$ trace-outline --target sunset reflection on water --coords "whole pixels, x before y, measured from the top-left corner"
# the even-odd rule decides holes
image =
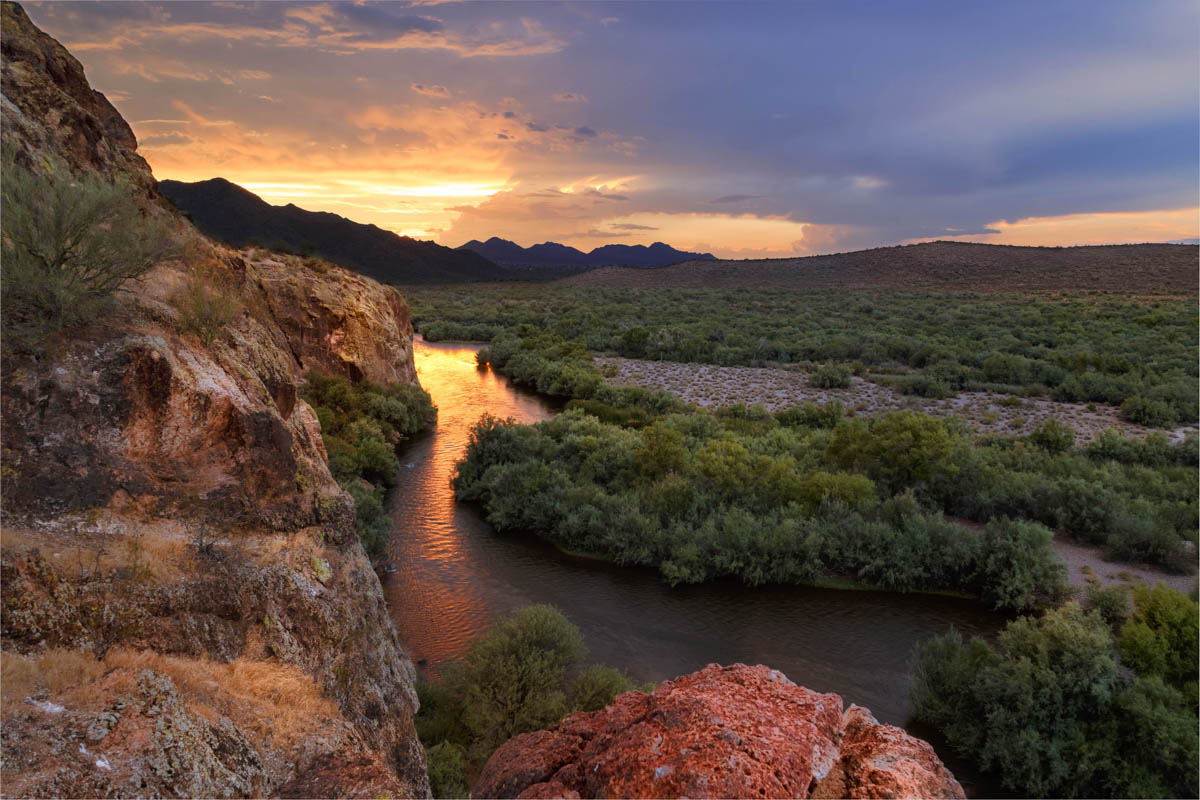
[[[438,422],[434,430],[411,444],[400,456],[401,469],[389,509],[395,524],[388,555],[396,572],[384,581],[384,587],[403,639],[415,656],[435,667],[461,654],[467,644],[492,618],[494,602],[488,600],[486,556],[470,538],[493,535],[476,510],[455,504],[449,485],[455,466],[467,444],[470,428],[484,412],[528,423],[549,417],[551,408],[535,396],[514,391],[503,377],[476,365],[477,345],[423,343],[418,339],[413,348],[419,380],[438,406]]]

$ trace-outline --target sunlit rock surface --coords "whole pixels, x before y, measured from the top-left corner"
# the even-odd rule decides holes
[[[867,710],[854,706],[844,711],[842,698],[797,686],[781,673],[764,666],[713,666],[663,683],[652,694],[625,693],[603,711],[574,714],[550,729],[516,737],[498,749],[486,765],[472,793],[474,797],[569,798],[629,797],[832,798],[963,798],[962,788],[927,744],[892,726],[879,725]]]

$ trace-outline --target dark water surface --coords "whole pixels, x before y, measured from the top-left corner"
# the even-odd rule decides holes
[[[537,539],[497,535],[476,508],[454,503],[449,482],[473,424],[484,412],[529,423],[549,417],[555,410],[542,399],[511,387],[502,375],[475,367],[476,346],[415,342],[415,354],[419,379],[439,409],[438,425],[402,453],[399,480],[388,508],[395,524],[388,557],[396,572],[383,576],[383,588],[398,630],[414,661],[424,659],[432,672],[463,653],[469,642],[497,618],[528,604],[550,603],[562,610],[582,631],[592,659],[621,668],[636,682],[656,682],[695,670],[710,662],[768,664],[809,689],[839,693],[849,702],[869,707],[880,721],[902,726],[906,721],[906,696],[914,644],[953,625],[965,633],[995,634],[1005,619],[971,602],[939,597],[787,587],[746,588],[733,582],[670,589],[654,570],[624,568],[565,555]]]

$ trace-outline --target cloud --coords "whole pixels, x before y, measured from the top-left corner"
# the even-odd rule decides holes
[[[447,98],[450,97],[450,91],[444,86],[435,84],[433,85],[426,85],[418,83],[411,83],[411,89],[419,94],[431,97]]]
[[[562,92],[552,95],[554,101],[561,103],[585,103],[589,102],[588,97],[578,92]]]
[[[239,77],[250,80],[263,80],[272,78],[271,73],[265,71],[245,69],[238,72]]]
[[[609,226],[613,229],[627,231],[640,231],[644,230],[648,231],[655,230],[660,230],[660,227],[643,225],[632,223],[616,223]]]
[[[596,131],[587,126],[580,126],[573,129],[576,136],[591,138],[595,138],[597,135]]]
[[[505,140],[509,140],[511,137],[503,132],[495,134],[497,139]]]
[[[1000,220],[989,223],[984,232],[931,237],[907,240],[903,243],[912,243],[939,239],[1013,245],[1064,246],[1086,244],[1111,244],[1161,242],[1192,237],[1200,232],[1200,207],[1132,212],[1085,213],[1046,217],[1031,217],[1010,221]]]
[[[194,142],[194,138],[180,132],[170,132],[162,134],[148,136],[139,139],[139,147],[152,149],[162,147],[190,144]]]
[[[752,199],[757,199],[765,197],[764,195],[733,194],[719,197],[708,201],[711,204],[724,204],[737,203]]]
[[[530,131],[537,132],[545,132],[549,130],[549,128],[542,124],[530,121],[525,123],[525,127]]]

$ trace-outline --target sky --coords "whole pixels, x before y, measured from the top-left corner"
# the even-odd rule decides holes
[[[1200,236],[1200,6],[1189,0],[1009,2],[831,2],[441,3],[52,2],[25,5],[33,21],[68,47],[131,125],[157,178],[192,181],[224,176],[276,204],[293,203],[449,245],[498,236],[526,245],[553,240],[588,250],[607,243],[648,244],[656,241],[731,258],[786,257],[934,239],[1049,245],[1179,240]]]

